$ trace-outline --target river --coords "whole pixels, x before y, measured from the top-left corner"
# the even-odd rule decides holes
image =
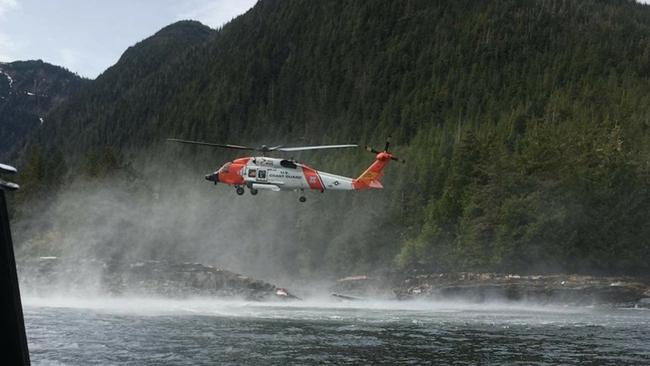
[[[441,364],[445,365],[506,364],[534,364],[545,365],[568,364],[631,365],[650,364],[650,311],[635,309],[605,309],[541,306],[531,304],[432,302],[338,302],[329,300],[286,303],[261,303],[204,299],[181,300],[110,298],[28,298],[24,301],[26,325],[32,365],[141,365],[280,364]]]

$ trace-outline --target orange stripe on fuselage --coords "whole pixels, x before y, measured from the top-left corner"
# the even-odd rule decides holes
[[[308,184],[310,189],[318,190],[321,192],[325,191],[319,175],[316,170],[305,165],[301,165],[303,172],[305,178]]]

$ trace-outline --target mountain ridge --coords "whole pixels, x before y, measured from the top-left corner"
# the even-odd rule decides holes
[[[88,81],[64,68],[47,63],[40,60],[32,60],[30,61],[18,61],[7,63],[0,63],[0,155],[5,157],[21,143],[29,133],[43,123],[48,113],[66,100]]]

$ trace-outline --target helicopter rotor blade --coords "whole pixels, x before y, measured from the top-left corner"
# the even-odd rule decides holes
[[[319,145],[313,146],[291,147],[279,147],[274,149],[274,150],[287,152],[300,151],[311,150],[330,149],[345,148],[349,148],[358,147],[358,145],[354,144],[346,144],[342,145]]]
[[[366,151],[370,152],[374,154],[378,154],[381,152],[369,146],[367,146],[365,147]]]
[[[2,179],[0,179],[0,190],[10,191],[14,191],[19,189],[20,188],[18,184],[12,182],[8,182]]]
[[[2,164],[0,164],[0,172],[3,173],[14,174],[17,172],[16,168],[13,167],[8,165]]]
[[[310,150],[331,149],[359,147],[355,144],[329,145],[301,146],[299,147],[284,147],[284,145],[280,145],[269,147],[265,145],[256,148],[247,146],[227,144],[221,144],[206,142],[168,138],[167,140],[169,141],[187,144],[207,146],[240,150],[258,151],[265,152],[275,151],[290,152]]]
[[[224,148],[240,150],[249,150],[253,151],[258,149],[254,148],[245,146],[228,144],[220,144],[205,142],[198,141],[184,140],[172,138],[168,138],[167,141],[169,141],[187,144],[206,146]]]
[[[378,154],[381,153],[381,152],[369,146],[367,146],[365,147],[366,151],[370,152],[374,154]],[[405,163],[407,162],[403,159],[400,159],[391,155],[390,158],[391,160],[396,161],[401,163]]]
[[[389,151],[391,136],[388,136],[386,140],[386,141],[383,153],[388,153],[388,156],[389,154],[391,160],[402,163],[406,163],[405,159],[400,159],[391,155]],[[371,147],[366,145],[365,150],[374,154],[379,154],[383,151],[379,151]]]

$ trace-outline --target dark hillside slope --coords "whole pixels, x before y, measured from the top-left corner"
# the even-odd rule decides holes
[[[126,138],[133,137],[135,132],[147,127],[151,120],[157,118],[160,105],[170,104],[170,100],[177,91],[178,86],[169,84],[168,78],[160,78],[161,74],[176,72],[173,65],[183,63],[185,53],[190,49],[207,41],[216,32],[196,21],[180,21],[164,28],[152,36],[127,49],[115,65],[105,71],[86,89],[56,111],[52,117],[56,122],[38,132],[44,141],[42,145],[47,148],[59,147],[64,151],[81,150],[89,151],[100,145],[119,146],[114,137],[109,137],[108,133],[119,134]],[[151,85],[150,80],[155,80],[155,85]],[[141,142],[133,142],[140,146]]]
[[[180,21],[162,29],[152,36],[128,48],[120,58],[117,63],[99,76],[97,84],[108,87],[112,87],[114,92],[126,90],[139,84],[142,80],[164,68],[175,59],[182,58],[185,52],[192,47],[203,43],[216,33],[208,27],[196,21]]]
[[[0,157],[5,158],[24,140],[28,133],[44,122],[48,113],[63,102],[72,94],[81,88],[88,81],[67,70],[38,60],[39,61],[19,61],[8,63],[0,63]]]
[[[115,118],[105,118],[107,134],[87,143],[106,142],[116,146],[140,145],[140,137],[117,128],[125,118],[147,116],[138,120],[138,129],[153,137],[164,135],[155,125],[213,138],[234,137],[249,138],[251,134],[265,135],[260,127],[272,123],[281,136],[322,136],[322,132],[337,136],[366,138],[389,131],[408,142],[421,126],[461,120],[464,125],[478,125],[487,120],[512,119],[519,115],[556,120],[567,118],[561,113],[588,108],[597,119],[621,119],[627,110],[646,100],[636,100],[648,94],[634,95],[621,106],[620,79],[629,79],[623,88],[647,91],[648,61],[648,12],[646,7],[626,1],[588,1],[577,4],[563,1],[483,2],[460,1],[418,2],[357,2],[261,1],[253,10],[224,27],[210,42],[202,43],[203,37],[196,37],[200,46],[181,50],[162,47],[160,37],[174,28],[176,35],[199,25],[178,23],[128,50],[119,63],[107,71],[110,80],[99,79],[97,84],[114,90],[89,101],[88,111],[103,109]],[[124,98],[125,91],[118,75],[135,81],[140,95],[130,95],[126,109],[115,107],[115,93]],[[173,93],[175,99],[168,101],[161,88]],[[573,106],[558,105],[569,96]],[[156,103],[157,113],[145,114]],[[84,133],[83,127],[71,133]],[[98,117],[84,116],[91,122]],[[51,130],[66,130],[55,126]]]
[[[87,94],[69,101],[53,114],[56,123],[45,124],[33,141],[47,149],[57,146],[76,157],[105,145],[127,154],[171,136],[238,143],[257,142],[377,142],[392,133],[399,152],[408,153],[409,166],[400,173],[389,172],[383,202],[389,206],[391,229],[398,232],[403,242],[378,243],[382,235],[360,235],[358,242],[348,243],[354,260],[391,265],[397,251],[400,265],[439,269],[462,268],[484,270],[634,272],[648,271],[650,251],[650,181],[650,7],[630,1],[614,0],[440,1],[261,1],[251,10],[204,39],[166,56],[164,63],[152,68],[148,62],[120,62],[93,83]],[[348,172],[369,157],[360,153],[324,166]],[[147,42],[146,58],[160,59],[156,44]],[[379,254],[367,252],[374,246],[392,248]]]

